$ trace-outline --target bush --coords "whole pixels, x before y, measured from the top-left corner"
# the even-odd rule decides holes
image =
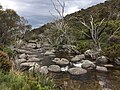
[[[108,44],[105,48],[104,46],[103,49],[104,55],[105,55],[111,59],[112,60],[117,57],[120,57],[120,44],[114,44],[116,43],[109,45]]]
[[[2,46],[1,44],[0,49],[0,51],[2,51],[6,53],[6,55],[7,53],[9,57],[15,56],[14,55],[14,54],[12,50],[6,46]]]
[[[36,75],[38,76],[33,76],[29,74],[29,75],[25,73],[17,73],[13,72],[5,73],[0,72],[0,83],[1,81],[0,86],[1,90],[55,90],[54,86],[55,86],[53,83],[52,78],[51,80],[48,76],[38,75],[40,76]]]
[[[90,49],[91,45],[92,45],[91,40],[81,40],[78,42],[76,42],[76,46],[78,50],[82,53],[83,53],[87,50]]]
[[[11,67],[12,67],[12,63],[9,61],[9,57],[5,52],[1,51],[0,52],[0,69],[4,71],[10,71]]]

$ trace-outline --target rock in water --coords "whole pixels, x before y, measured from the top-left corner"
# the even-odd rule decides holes
[[[87,73],[87,70],[80,68],[71,68],[67,71],[71,74],[74,75],[81,75]]]
[[[89,50],[91,49],[88,50],[84,52],[85,57],[92,58],[90,59],[95,59],[99,56],[99,52],[97,52],[93,50]]]
[[[106,57],[105,56],[101,56],[96,59],[96,63],[107,63],[108,61]]]
[[[120,66],[120,57],[116,58],[115,59],[115,63]]]
[[[67,59],[63,58],[59,59],[61,58],[56,58],[53,60],[52,61],[59,65],[64,66],[69,64],[69,61]]]
[[[26,63],[22,63],[21,62],[20,67],[34,67],[35,65],[39,65],[35,62],[24,62]]]
[[[41,59],[33,57],[33,58],[28,59],[27,61],[30,62],[40,62],[41,60]]]
[[[27,61],[26,59],[17,59],[14,61],[18,64],[19,64],[23,63]]]
[[[94,69],[96,66],[94,63],[88,60],[82,60],[82,68],[87,69]]]
[[[48,68],[49,71],[54,72],[61,72],[61,70],[60,66],[56,65],[50,65]]]
[[[85,59],[85,58],[84,54],[80,54],[82,55],[77,55],[70,60],[73,62],[77,62],[81,60]]]
[[[96,69],[96,70],[101,71],[107,72],[108,71],[106,67],[97,66]]]
[[[51,51],[46,51],[44,55],[53,55],[55,54]]]
[[[22,59],[26,59],[27,57],[28,56],[24,53],[18,56],[20,57],[18,58]]]
[[[48,67],[46,66],[42,66],[39,71],[40,73],[44,74],[48,74]]]

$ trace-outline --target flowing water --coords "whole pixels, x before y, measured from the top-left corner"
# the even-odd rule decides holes
[[[88,71],[88,73],[83,75],[77,76],[70,75],[68,72],[56,73],[50,73],[50,74],[53,78],[58,89],[59,90],[120,90],[120,66],[117,66],[113,68],[108,68],[108,72],[99,72],[94,70],[92,71]],[[42,56],[43,60],[40,64],[50,66],[48,65],[54,64],[50,61],[54,58],[52,57],[42,55],[39,51],[35,53],[39,56],[40,59]],[[57,54],[56,52],[56,57],[63,57],[69,59],[71,55],[64,53],[58,52]]]
[[[120,90],[120,67],[117,67],[117,66],[113,68],[108,68],[108,72],[99,72],[94,70],[92,71],[88,71],[88,73],[83,75],[77,76],[70,75],[70,74],[66,72],[58,73],[51,73],[52,78],[53,77],[56,84],[59,90]],[[54,58],[51,58],[47,56],[45,56],[43,61],[42,64],[45,65],[50,66],[48,65],[54,64],[50,61]],[[56,54],[56,57],[63,57],[69,59],[70,59],[69,55],[65,53],[64,54],[60,52]]]

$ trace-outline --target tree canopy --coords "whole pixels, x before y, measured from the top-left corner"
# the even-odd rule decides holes
[[[26,31],[30,30],[31,29],[31,25],[28,24],[27,20],[26,20],[22,17],[19,16],[14,10],[10,9],[3,9],[1,5],[0,8],[0,44],[6,44],[11,42],[11,39],[13,42],[16,38],[20,37],[18,38],[22,38]]]

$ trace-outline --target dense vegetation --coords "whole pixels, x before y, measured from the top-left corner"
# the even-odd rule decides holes
[[[42,42],[48,42],[53,46],[58,48],[59,46],[57,45],[64,45],[66,44],[76,46],[77,50],[78,50],[83,53],[84,52],[89,49],[93,49],[95,47],[94,45],[99,43],[101,48],[102,50],[101,54],[102,54],[108,57],[112,60],[117,57],[120,57],[120,11],[119,13],[120,7],[120,1],[118,0],[109,0],[104,3],[99,4],[94,6],[87,9],[82,9],[79,11],[62,18],[62,19],[56,21],[52,23],[49,23],[39,28],[35,29],[31,31],[31,27],[28,23],[24,18],[19,16],[14,10],[8,9],[4,10],[1,5],[0,8],[0,86],[1,90],[54,90],[55,86],[52,80],[49,76],[32,73],[26,73],[28,72],[23,73],[12,70],[13,65],[13,61],[12,61],[15,54],[15,53],[11,51],[10,46],[11,45],[16,45],[19,40],[22,39],[27,41],[31,39],[37,39]],[[96,40],[94,43],[94,38],[98,37],[97,41],[100,38],[99,42],[96,44]],[[96,35],[91,35],[91,30],[95,31]],[[56,25],[60,27],[56,28]],[[63,24],[60,26],[61,22]]]
[[[4,10],[1,5],[0,8],[0,90],[54,90],[55,88],[55,86],[52,79],[51,80],[50,76],[38,74],[36,73],[32,73],[24,72],[17,71],[13,69],[14,65],[13,65],[15,54],[10,48],[10,46],[16,46],[18,41],[22,39],[23,39],[26,31],[30,31],[31,29],[31,25],[28,24],[27,20],[26,20],[22,17],[20,17],[14,10],[8,9],[6,9]]]
[[[87,25],[90,26],[91,20],[90,16],[91,17],[92,15],[94,20],[94,24],[93,26],[95,27],[100,24],[101,20],[105,19],[100,27],[98,27],[101,32],[100,36],[101,40],[100,39],[101,46],[103,53],[104,54],[112,59],[115,57],[118,57],[120,55],[119,51],[120,53],[120,28],[119,30],[120,24],[120,11],[119,13],[120,7],[120,1],[118,0],[108,0],[103,3],[90,7],[87,9],[82,9],[79,11],[69,15],[65,16],[64,19],[67,24],[69,28],[68,27],[67,33],[70,37],[72,42],[72,45],[75,45],[79,51],[83,52],[88,49],[93,48],[93,44],[92,37],[87,37],[89,36],[87,35],[91,36],[90,35],[89,29],[82,25],[81,20],[84,20]],[[60,32],[57,32],[59,31],[52,28],[50,28],[56,25],[57,22],[61,22],[61,20],[57,21],[56,22],[56,23],[49,23],[39,28],[33,30],[31,33],[35,33],[34,34],[33,38],[31,34],[31,38],[33,39],[37,39],[39,37],[40,39],[41,32],[45,37],[50,39],[51,36],[52,40],[58,37]],[[28,35],[27,32],[26,35]],[[85,33],[82,32],[84,31]]]

